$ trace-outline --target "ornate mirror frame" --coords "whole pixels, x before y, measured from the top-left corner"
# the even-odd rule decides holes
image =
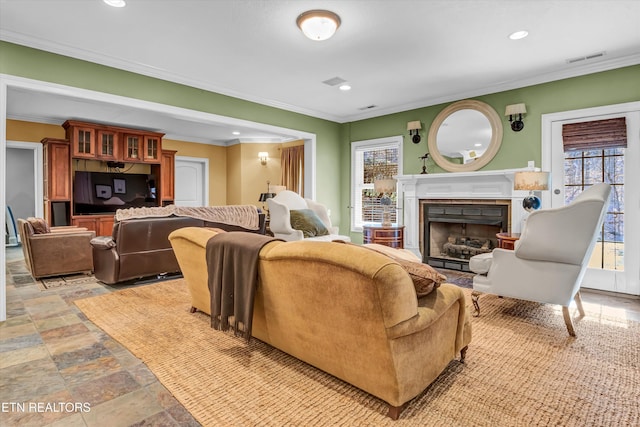
[[[483,102],[475,100],[464,100],[453,103],[442,110],[436,117],[431,125],[428,136],[428,147],[431,157],[439,167],[450,172],[460,172],[475,171],[481,168],[490,162],[498,152],[502,142],[503,134],[503,128],[501,120],[496,111],[489,105]],[[458,111],[467,109],[471,109],[482,113],[488,120],[491,126],[492,133],[490,142],[488,147],[482,155],[472,162],[464,164],[458,164],[448,161],[439,151],[437,145],[437,135],[441,125],[450,115]]]

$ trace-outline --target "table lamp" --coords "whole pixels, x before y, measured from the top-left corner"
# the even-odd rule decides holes
[[[382,226],[386,227],[391,226],[390,215],[390,207],[392,203],[392,199],[388,196],[396,190],[396,180],[391,178],[392,179],[376,179],[374,182],[374,191],[377,193],[382,193],[382,198],[381,196],[380,202],[383,207],[383,211]]]
[[[528,196],[523,199],[523,207],[527,212],[531,212],[540,208],[541,206],[541,200],[532,192],[547,190],[549,189],[550,174],[549,172],[535,171],[525,171],[521,172],[516,172],[514,179],[514,190],[527,190],[530,192]]]

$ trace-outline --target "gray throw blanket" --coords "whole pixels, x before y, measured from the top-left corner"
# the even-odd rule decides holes
[[[211,299],[211,326],[216,329],[226,331],[230,326],[229,319],[232,315],[234,319],[233,329],[236,335],[241,334],[249,343],[251,336],[254,297],[258,279],[258,272],[259,252],[265,244],[278,239],[268,236],[247,232],[225,232],[212,237],[208,240],[206,248],[206,258],[208,269],[208,283]]]

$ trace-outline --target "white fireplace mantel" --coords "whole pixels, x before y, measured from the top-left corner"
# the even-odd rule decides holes
[[[451,173],[404,175],[397,176],[398,186],[398,193],[402,201],[400,206],[403,214],[398,217],[403,219],[405,228],[404,247],[420,255],[419,240],[420,227],[419,208],[420,200],[430,199],[449,200],[494,200],[498,199],[511,201],[511,232],[520,232],[522,220],[528,215],[521,206],[524,198],[529,194],[525,191],[513,191],[513,184],[515,172],[533,170],[529,168],[520,169]]]

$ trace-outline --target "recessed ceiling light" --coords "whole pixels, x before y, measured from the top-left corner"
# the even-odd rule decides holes
[[[232,134],[235,135],[240,135],[240,132],[238,131],[233,131]]]
[[[475,143],[474,146],[476,147],[480,147],[483,145],[480,143]]]
[[[110,6],[119,8],[127,6],[125,0],[103,0],[104,2],[105,3]]]
[[[519,40],[524,38],[528,36],[529,32],[525,30],[522,30],[514,32],[508,36],[512,40]]]
[[[351,90],[351,86],[348,84],[343,84],[339,86],[339,89],[342,91],[347,91]]]

